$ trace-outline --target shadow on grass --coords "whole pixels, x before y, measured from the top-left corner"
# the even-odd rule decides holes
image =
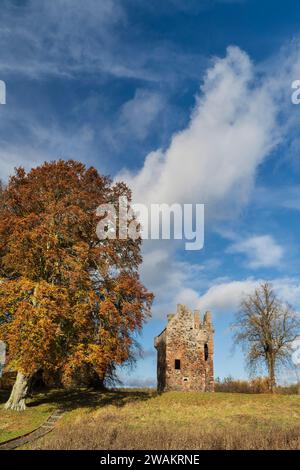
[[[116,389],[112,390],[104,390],[98,391],[87,389],[79,389],[77,390],[68,391],[62,390],[50,390],[42,393],[34,394],[32,398],[28,403],[28,408],[37,406],[43,404],[55,405],[56,407],[66,411],[70,411],[79,408],[88,408],[93,409],[110,405],[118,407],[123,407],[125,404],[140,401],[145,401],[155,396],[157,392],[150,390],[120,390]]]
[[[5,403],[8,399],[10,394],[10,391],[4,390],[0,390],[0,405]]]

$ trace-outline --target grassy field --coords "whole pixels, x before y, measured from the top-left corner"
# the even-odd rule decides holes
[[[5,437],[15,435],[22,429],[27,429],[43,420],[55,406],[64,407],[66,412],[54,431],[43,438],[26,447],[33,449],[253,449],[300,449],[300,397],[296,395],[281,395],[225,393],[193,393],[171,392],[159,395],[150,390],[119,390],[102,393],[81,390],[76,393],[69,393],[58,391],[36,396],[27,411],[18,415],[0,411],[0,428],[4,426]]]
[[[57,406],[55,402],[51,402],[51,397],[48,402],[45,402],[42,395],[38,396],[31,400],[29,400],[29,406],[26,412],[21,413],[4,410],[4,404],[8,397],[8,393],[0,391],[0,443],[27,433],[35,429],[45,421],[49,417],[51,413]],[[36,400],[38,400],[38,405],[36,406]]]

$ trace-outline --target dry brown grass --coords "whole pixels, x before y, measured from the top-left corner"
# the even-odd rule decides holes
[[[206,449],[217,450],[228,450],[247,449],[251,450],[274,449],[300,449],[300,427],[287,430],[280,427],[274,427],[264,431],[257,429],[240,430],[238,427],[222,428],[206,431],[200,425],[192,428],[172,428],[159,425],[146,429],[140,430],[128,428],[124,425],[108,424],[85,419],[71,428],[62,428],[54,434],[31,448],[38,449],[104,449],[108,450],[115,449],[129,450],[134,449],[160,449],[169,450],[173,449],[198,450]]]
[[[118,398],[115,402],[111,391],[109,401],[102,398],[98,408],[93,402],[93,408],[78,408],[68,412],[58,426],[50,435],[31,445],[32,449],[163,449],[192,449],[300,449],[300,401],[298,396],[229,394],[219,393],[211,394],[171,392],[160,395],[149,392],[140,399],[137,391],[123,392],[117,391]]]

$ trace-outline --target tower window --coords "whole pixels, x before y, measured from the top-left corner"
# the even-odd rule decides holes
[[[176,370],[180,370],[181,368],[181,366],[180,359],[175,359],[175,368]]]
[[[205,361],[207,361],[209,356],[208,347],[208,346],[206,343],[204,346],[204,355]]]

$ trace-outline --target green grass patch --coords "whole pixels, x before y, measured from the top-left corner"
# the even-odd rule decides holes
[[[59,394],[63,395],[62,392],[56,391],[52,392],[35,394],[34,397],[27,400],[27,409],[22,412],[13,411],[4,409],[4,405],[9,396],[8,392],[0,391],[0,443],[20,436],[28,433],[34,430],[47,420],[51,413],[57,408],[58,398]]]

